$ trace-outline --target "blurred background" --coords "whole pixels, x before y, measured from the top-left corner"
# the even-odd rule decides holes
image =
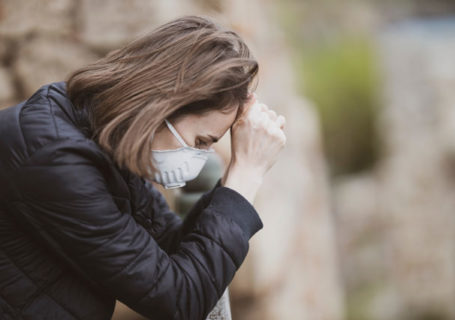
[[[255,204],[265,227],[251,239],[249,254],[229,287],[233,320],[305,319],[350,320],[436,320],[455,319],[455,2],[451,0],[225,0],[0,0],[0,107],[7,107],[27,98],[43,84],[63,80],[73,70],[100,57],[160,24],[185,14],[207,15],[238,32],[249,46],[260,65],[257,93],[260,100],[287,118],[286,132],[289,141],[279,160],[266,176]],[[113,319],[143,319],[119,302]],[[229,133],[215,146],[224,164],[229,158]],[[163,191],[173,208],[180,191]]]

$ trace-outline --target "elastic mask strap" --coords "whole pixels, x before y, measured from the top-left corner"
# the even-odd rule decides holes
[[[172,125],[167,119],[163,120],[165,121],[169,129],[177,139],[183,146],[188,147],[188,146],[183,139],[178,133],[174,127]]]

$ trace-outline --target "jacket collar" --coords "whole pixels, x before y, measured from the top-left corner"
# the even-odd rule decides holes
[[[50,84],[49,97],[55,101],[68,118],[83,134],[89,138],[92,138],[93,132],[87,108],[80,109],[75,107],[67,95],[66,86],[66,81],[61,81],[59,82],[55,82]]]

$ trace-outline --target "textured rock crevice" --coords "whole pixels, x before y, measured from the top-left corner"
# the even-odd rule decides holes
[[[279,160],[266,177],[255,204],[264,222],[264,230],[251,240],[249,254],[230,286],[234,319],[320,319],[343,319],[343,299],[339,280],[333,226],[329,201],[329,190],[324,159],[322,155],[318,119],[311,104],[297,94],[289,50],[272,13],[276,4],[269,1],[230,1],[198,0],[190,1],[168,0],[157,1],[139,0],[126,1],[96,0],[51,0],[47,1],[3,0],[0,4],[0,55],[3,62],[0,68],[0,106],[5,107],[28,97],[43,84],[53,81],[61,81],[72,71],[99,58],[109,51],[118,47],[161,24],[184,14],[200,14],[210,16],[239,33],[245,40],[260,63],[260,73],[257,93],[260,99],[287,118],[286,133],[288,138],[287,145]],[[229,159],[229,133],[217,145],[217,151],[225,160]],[[130,314],[123,306],[119,305],[114,320]]]

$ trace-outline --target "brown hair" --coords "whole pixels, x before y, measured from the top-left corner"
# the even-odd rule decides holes
[[[188,113],[203,113],[213,110],[226,110],[237,105],[242,106],[246,101],[250,84],[258,72],[258,63],[251,55],[247,46],[236,32],[224,28],[207,17],[187,15],[168,22],[121,48],[110,52],[100,60],[74,71],[67,79],[67,91],[69,98],[76,108],[86,108],[90,121],[93,137],[105,151],[109,153],[120,167],[124,166],[137,175],[150,179],[155,168],[151,160],[151,142],[156,131],[163,123],[165,118],[174,119]]]

